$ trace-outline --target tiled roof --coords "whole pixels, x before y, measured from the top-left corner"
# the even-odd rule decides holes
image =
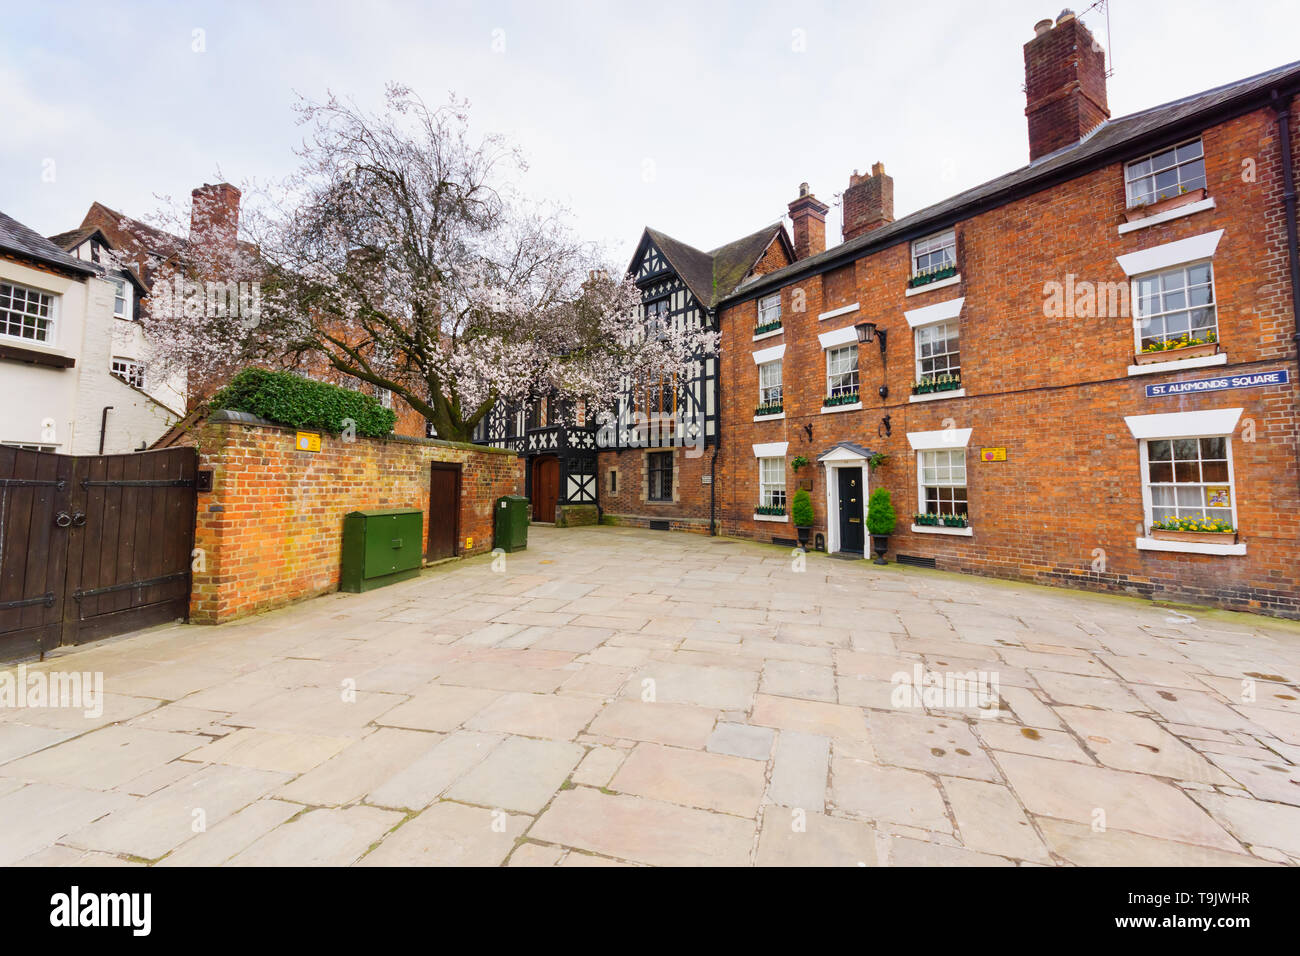
[[[1232,107],[1237,101],[1251,103],[1278,87],[1300,92],[1300,61],[1242,80],[1126,116],[1107,120],[1077,143],[1047,155],[1023,167],[791,265],[767,274],[744,287],[743,294],[748,299],[756,290],[781,285],[802,274],[843,258],[855,258],[869,251],[888,246],[931,226],[937,230],[957,221],[972,208],[997,202],[1000,197],[1090,168],[1124,152],[1128,145],[1166,130],[1172,134],[1199,117]],[[723,297],[739,299],[742,293],[738,290]]]
[[[43,263],[79,273],[94,275],[98,272],[95,266],[71,256],[52,242],[0,211],[0,249]]]
[[[713,308],[721,299],[735,290],[784,227],[778,222],[708,252],[704,252],[677,240],[660,231],[647,227],[646,231],[700,303],[707,308]]]

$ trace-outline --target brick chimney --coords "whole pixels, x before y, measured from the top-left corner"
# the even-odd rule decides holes
[[[892,177],[885,173],[883,163],[878,162],[873,165],[870,173],[861,175],[855,169],[850,178],[850,184],[843,194],[843,212],[842,237],[845,242],[894,221],[894,185]]]
[[[233,248],[236,241],[239,217],[241,193],[239,189],[228,183],[206,184],[192,191],[192,202],[190,235],[191,241],[212,242],[228,248]]]
[[[1088,29],[1069,9],[1063,11],[1055,23],[1046,18],[1035,25],[1035,37],[1024,46],[1028,127],[1031,161],[1077,142],[1111,115],[1107,104],[1105,54]]]
[[[806,182],[800,184],[798,198],[788,204],[788,208],[793,227],[793,241],[796,259],[801,260],[826,251],[825,218],[829,207],[815,198]]]

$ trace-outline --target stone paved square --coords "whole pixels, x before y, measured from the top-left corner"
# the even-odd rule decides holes
[[[331,865],[688,866],[1297,865],[1300,857],[1300,625],[1221,611],[1172,611],[1135,600],[808,555],[805,571],[792,571],[786,550],[747,542],[613,527],[531,527],[528,550],[509,554],[500,570],[486,556],[427,569],[418,578],[365,594],[334,594],[222,627],[169,625],[57,653],[32,669],[104,674],[103,714],[60,708],[0,709],[0,865]],[[978,671],[992,682],[986,710],[959,699]]]

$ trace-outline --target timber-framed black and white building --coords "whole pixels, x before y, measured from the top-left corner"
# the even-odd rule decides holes
[[[524,406],[494,408],[475,431],[475,442],[515,450],[525,461],[526,492],[536,521],[554,521],[570,506],[593,506],[623,519],[658,524],[660,514],[688,504],[681,496],[682,469],[686,458],[699,462],[707,448],[716,450],[721,439],[721,401],[718,354],[700,354],[684,379],[625,383],[608,426],[599,428],[593,410],[584,410],[584,424],[579,425],[571,407],[551,396]],[[642,292],[638,315],[629,318],[650,327],[716,328],[715,303],[752,277],[795,261],[793,247],[784,225],[777,223],[706,253],[649,227],[644,228],[627,271]],[[698,510],[699,493],[687,496],[692,511]],[[604,483],[598,478],[608,458],[610,473]]]

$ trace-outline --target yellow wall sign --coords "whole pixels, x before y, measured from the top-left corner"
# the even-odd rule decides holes
[[[296,449],[300,451],[315,452],[319,452],[321,448],[321,438],[320,434],[300,431],[296,433]]]
[[[980,461],[993,462],[1007,461],[1007,451],[1005,447],[999,447],[997,448],[981,448]]]
[[[467,537],[465,541],[465,545],[466,549],[472,549],[474,540],[473,537]]]

